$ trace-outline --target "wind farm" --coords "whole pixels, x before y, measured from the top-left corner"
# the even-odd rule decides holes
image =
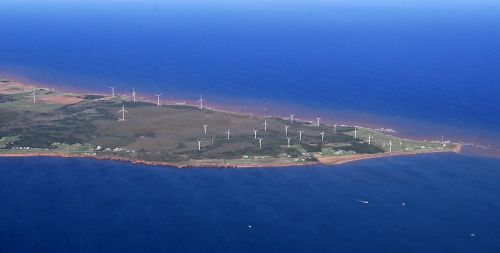
[[[0,146],[0,156],[72,156],[130,161],[137,163],[165,165],[179,167],[239,167],[286,166],[316,164],[335,164],[356,160],[388,156],[440,152],[460,152],[460,145],[442,140],[436,141],[408,140],[374,129],[322,122],[316,117],[311,120],[302,120],[293,114],[286,116],[259,116],[215,110],[204,105],[201,97],[190,104],[178,105],[160,101],[161,93],[149,94],[157,100],[152,102],[138,100],[133,89],[132,96],[122,95],[112,86],[110,94],[104,95],[67,93],[52,89],[36,88],[30,86],[11,81],[2,83],[0,89],[0,115],[3,119],[0,125],[0,138],[7,141]]]

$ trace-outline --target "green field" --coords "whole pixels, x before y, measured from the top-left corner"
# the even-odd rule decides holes
[[[321,125],[317,126],[307,122],[291,121],[277,117],[262,117],[224,112],[184,105],[165,105],[159,107],[151,103],[139,102],[135,103],[123,97],[108,97],[88,95],[74,95],[45,90],[40,90],[37,94],[41,102],[33,103],[31,93],[1,94],[0,101],[0,153],[27,153],[37,151],[45,153],[78,154],[105,157],[116,157],[126,159],[170,163],[182,165],[227,165],[238,166],[279,163],[292,164],[304,164],[317,162],[315,156],[347,156],[355,154],[373,154],[389,152],[389,141],[393,142],[392,151],[400,153],[422,151],[430,152],[454,149],[454,145],[435,142],[407,140],[365,128],[357,128],[357,138],[354,138],[354,127]],[[74,103],[53,103],[43,100],[44,96],[62,100],[75,97]],[[118,121],[121,116],[118,112],[123,105],[126,109],[125,121]],[[258,139],[254,138],[254,129],[258,130],[258,138],[263,138],[261,148]],[[370,146],[367,141],[369,133],[373,138]],[[285,125],[289,125],[288,135],[285,135]],[[225,132],[231,128],[229,140]],[[263,124],[266,120],[268,124],[265,132]],[[326,133],[322,142],[320,132]],[[299,131],[302,131],[302,140],[299,139]],[[291,138],[289,148],[286,138]],[[208,125],[206,134],[203,125]],[[200,140],[201,150],[197,149]]]

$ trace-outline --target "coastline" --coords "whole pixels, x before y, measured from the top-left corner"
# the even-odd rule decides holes
[[[415,150],[417,151],[403,152],[397,151],[372,154],[359,154],[357,153],[349,155],[329,156],[324,157],[320,154],[312,155],[318,161],[304,161],[299,163],[290,161],[258,161],[252,162],[251,160],[229,159],[227,161],[223,158],[217,159],[206,159],[192,160],[188,163],[184,163],[138,160],[119,156],[78,154],[44,151],[31,151],[24,153],[8,152],[0,153],[0,157],[48,157],[71,158],[91,158],[99,160],[110,160],[127,162],[135,164],[181,168],[202,167],[229,168],[243,168],[276,167],[305,166],[314,165],[337,165],[362,160],[394,156],[400,156],[424,154],[448,152],[460,153],[464,144],[454,143],[455,147],[452,149]],[[207,107],[208,110],[246,117],[257,117],[264,118],[265,116],[250,114],[238,111],[227,110],[218,108],[213,108]],[[16,81],[12,81],[14,85],[21,87],[25,92],[37,86]],[[105,97],[107,95],[95,93],[85,94],[61,91],[67,95],[79,98],[86,95],[102,95]],[[117,95],[129,101],[131,98],[126,95]],[[296,121],[306,123],[311,122],[303,119],[296,119]],[[57,91],[56,88],[39,88],[53,91]],[[64,105],[70,105],[76,102],[65,101]],[[179,104],[164,103],[161,105],[170,106]],[[197,105],[189,104],[183,104],[186,106],[193,107],[197,107]],[[155,104],[148,100],[142,100],[141,102]],[[390,132],[390,135],[396,135],[396,132]],[[49,98],[47,102],[54,102]],[[377,130],[371,128],[364,129]]]
[[[463,152],[467,154],[500,158],[500,147],[495,140],[492,140],[484,136],[494,136],[496,132],[486,132],[482,130],[481,134],[469,135],[470,130],[466,130],[441,123],[431,122],[424,122],[414,119],[408,119],[401,121],[398,116],[383,115],[362,111],[346,109],[321,110],[322,122],[329,125],[331,124],[361,126],[372,129],[395,129],[393,135],[406,139],[419,139],[433,141],[439,141],[442,135],[453,143],[459,143],[463,145]],[[277,101],[259,101],[259,106],[247,98],[242,98],[232,102],[231,97],[220,96],[213,99],[205,107],[211,110],[252,117],[256,116],[286,118],[290,112],[302,115],[295,119],[305,122],[313,121],[315,114],[311,112],[312,108],[305,106],[285,104]],[[108,96],[108,94],[102,91],[108,87],[103,84],[103,90],[97,90],[80,87],[75,87],[57,82],[44,82],[13,71],[2,70],[0,75],[22,85],[38,86],[42,88],[53,89],[70,94],[87,94]],[[196,101],[197,97],[189,98],[184,95],[173,93],[172,97],[166,98],[162,101],[164,105],[183,105],[197,107]],[[146,96],[141,96],[140,101],[155,104],[155,98],[152,92],[145,92]],[[117,91],[118,95],[130,98],[130,94]]]
[[[460,153],[463,147],[460,143],[453,150],[438,150],[426,151],[404,152],[385,153],[375,154],[360,154],[347,156],[331,157],[318,158],[318,162],[308,162],[303,164],[289,163],[273,163],[251,164],[216,165],[207,163],[205,165],[201,159],[199,164],[191,164],[189,165],[165,162],[157,162],[131,159],[119,157],[85,155],[69,154],[45,153],[41,152],[25,153],[21,154],[11,153],[0,154],[0,157],[13,157],[17,158],[32,157],[43,157],[66,158],[79,158],[125,162],[142,165],[151,166],[171,167],[180,169],[191,168],[228,168],[260,168],[267,167],[271,168],[282,167],[291,167],[306,166],[321,165],[332,166],[350,163],[357,161],[390,157],[411,156],[427,154],[442,153]]]

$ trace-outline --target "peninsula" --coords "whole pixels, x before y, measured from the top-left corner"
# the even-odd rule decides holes
[[[333,125],[321,124],[317,121],[302,121],[291,118],[267,117],[221,111],[201,106],[174,104],[162,104],[160,100],[151,102],[135,100],[136,97],[116,94],[104,95],[66,93],[53,89],[41,88],[4,79],[0,81],[0,156],[39,156],[84,157],[120,160],[146,164],[182,167],[264,167],[322,164],[338,164],[356,160],[399,155],[409,155],[440,152],[460,152],[460,144],[446,142],[403,139],[386,132],[373,129],[343,125]]]

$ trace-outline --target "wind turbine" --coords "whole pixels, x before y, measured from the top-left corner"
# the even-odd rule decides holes
[[[263,122],[264,127],[264,131],[267,131],[267,126],[268,124],[266,119],[264,123]]]
[[[357,128],[355,128],[354,131],[354,137],[356,140],[357,136]]]
[[[392,152],[392,141],[389,141],[389,152]]]
[[[369,134],[368,139],[368,143],[371,147],[371,141],[373,137],[372,138],[371,134]]]
[[[288,128],[291,126],[285,125],[285,126],[285,134],[288,135]]]
[[[337,126],[337,124],[335,124],[334,127],[334,134],[336,134]]]
[[[112,91],[112,97],[115,97],[115,90],[116,86],[109,86],[109,87]]]
[[[320,127],[320,119],[322,118],[318,117],[316,118],[317,122],[316,121],[318,127],[319,125]]]
[[[198,149],[200,152],[201,148],[201,144],[202,140],[197,140],[198,144]]]
[[[259,147],[262,148],[262,142],[263,138],[258,138],[259,142]]]
[[[134,87],[132,93],[133,100],[134,104],[136,101],[136,93]]]
[[[321,140],[323,143],[324,139],[325,132],[324,131],[320,133],[321,137]]]
[[[37,95],[36,86],[33,90],[32,94],[33,98],[33,103],[36,103],[36,93]]]
[[[254,129],[253,132],[254,130],[254,139],[257,139],[257,134],[258,130]]]
[[[297,132],[299,132],[299,140],[302,140],[302,135],[303,131],[302,130]]]
[[[230,133],[231,129],[229,129],[224,133],[227,133],[227,139],[230,139]]]
[[[204,124],[203,123],[204,133],[205,134],[207,134],[207,129],[208,125]]]
[[[200,104],[199,109],[202,110],[203,108],[203,101],[204,101],[201,94],[200,95],[200,99],[196,102]]]
[[[287,137],[287,142],[288,140],[287,145],[288,149],[290,146],[290,140],[293,138]]]
[[[155,94],[157,97],[157,106],[159,107],[161,105],[160,102],[160,96],[164,95],[162,94],[164,93],[158,93],[160,94]]]
[[[290,114],[290,115],[290,123],[293,123],[293,117],[296,115]]]
[[[122,108],[122,109],[118,111],[118,113],[122,113],[122,118],[118,120],[121,121],[125,121],[125,113],[128,113],[127,109],[126,111],[123,103]]]

